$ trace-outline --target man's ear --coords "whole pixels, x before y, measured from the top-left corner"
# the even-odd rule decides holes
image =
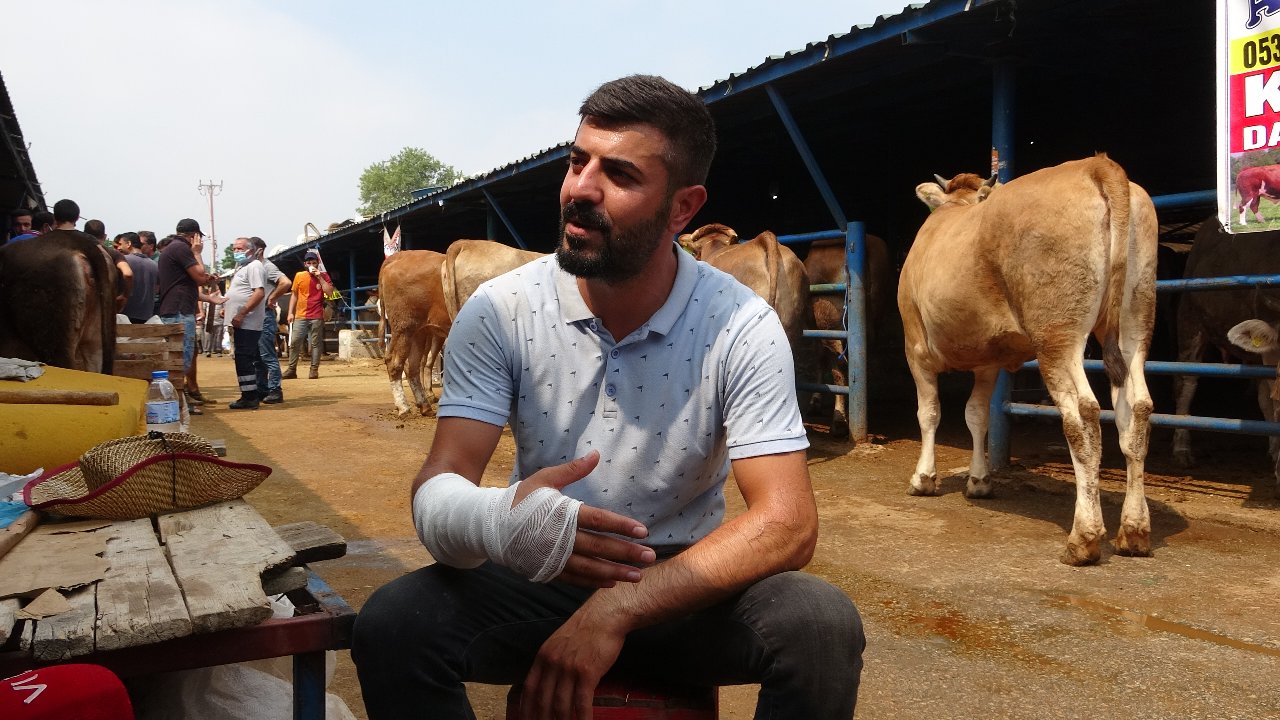
[[[682,187],[674,193],[672,198],[670,219],[666,229],[668,235],[675,235],[685,228],[706,202],[708,195],[705,186],[701,185]]]

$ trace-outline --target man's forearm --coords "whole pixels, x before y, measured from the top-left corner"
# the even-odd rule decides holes
[[[811,557],[816,537],[816,522],[810,524],[801,514],[762,509],[758,512],[747,512],[727,522],[702,540],[669,560],[642,570],[643,578],[639,583],[624,583],[597,591],[578,612],[584,620],[626,632],[675,618],[712,605],[764,578],[784,571],[802,568]]]

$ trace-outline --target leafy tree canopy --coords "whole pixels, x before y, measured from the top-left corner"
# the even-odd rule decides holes
[[[431,186],[451,186],[463,178],[462,174],[454,168],[442,162],[421,148],[406,147],[390,159],[370,165],[362,173],[359,183],[361,205],[358,212],[366,216],[373,216],[412,201],[412,191]]]

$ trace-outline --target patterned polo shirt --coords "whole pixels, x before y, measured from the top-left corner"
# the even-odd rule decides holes
[[[518,448],[511,482],[595,450],[601,451],[600,465],[587,477],[565,488],[565,495],[635,518],[649,527],[649,545],[691,545],[719,525],[724,515],[723,488],[730,460],[806,449],[808,443],[797,404],[792,353],[775,312],[759,297],[725,273],[676,250],[679,260],[674,286],[666,302],[645,324],[623,339],[616,341],[584,303],[574,277],[562,271],[552,254],[483,284],[458,313],[445,350],[445,382],[438,415],[469,418],[500,426],[509,422]]]

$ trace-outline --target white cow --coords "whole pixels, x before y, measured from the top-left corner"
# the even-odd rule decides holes
[[[1228,331],[1227,337],[1230,342],[1241,349],[1260,355],[1264,364],[1275,367],[1280,364],[1280,333],[1274,325],[1259,319],[1254,318],[1240,322]],[[1280,382],[1271,383],[1270,399],[1273,407],[1280,404]],[[1280,497],[1280,455],[1275,460],[1274,474],[1276,483],[1275,492]],[[1277,420],[1272,415],[1268,420]]]
[[[1129,182],[1120,166],[1102,155],[1030,173],[997,188],[973,174],[961,174],[946,182],[920,184],[915,193],[933,210],[919,231],[901,272],[897,298],[904,326],[906,356],[917,388],[922,453],[909,485],[912,495],[937,493],[934,438],[940,415],[936,375],[947,370],[973,370],[976,384],[964,412],[974,445],[965,494],[972,498],[990,496],[992,489],[985,452],[989,401],[998,372],[1037,357],[1045,383],[1061,415],[1074,467],[1077,492],[1075,516],[1062,561],[1076,566],[1098,561],[1105,530],[1098,485],[1101,452],[1100,407],[1084,372],[1082,356],[1090,332],[1102,343],[1129,481],[1114,548],[1121,554],[1150,554],[1150,521],[1142,484],[1152,402],[1142,373],[1154,320],[1157,220],[1151,200],[1143,189]]]

